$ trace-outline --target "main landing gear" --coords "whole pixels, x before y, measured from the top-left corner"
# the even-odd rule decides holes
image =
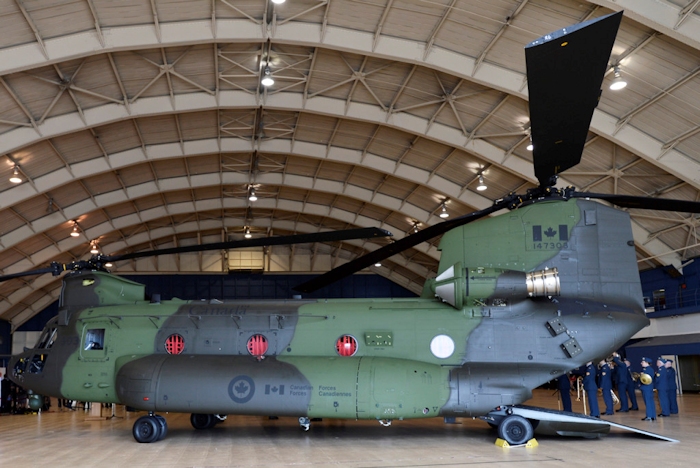
[[[534,432],[533,426],[528,419],[518,415],[513,414],[506,417],[501,421],[497,428],[499,437],[507,442],[511,445],[521,445],[526,443],[533,438]]]
[[[167,423],[164,417],[150,412],[148,415],[140,417],[134,424],[132,431],[132,433],[136,441],[140,443],[149,443],[161,440],[167,435]]]
[[[190,422],[194,428],[200,430],[213,428],[217,424],[226,420],[227,416],[226,415],[212,414],[205,414],[193,413],[190,418]]]
[[[140,417],[133,425],[132,433],[136,441],[140,443],[152,443],[164,439],[167,434],[167,423],[164,417],[150,412],[148,415]],[[217,424],[226,420],[227,415],[211,414],[198,414],[196,413],[191,415],[190,419],[192,426],[196,429],[209,429],[213,427]]]

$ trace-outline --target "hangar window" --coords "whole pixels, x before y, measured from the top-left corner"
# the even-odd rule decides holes
[[[165,349],[168,354],[180,354],[183,352],[185,344],[184,339],[181,335],[177,334],[172,334],[168,336],[165,342]]]
[[[344,335],[339,337],[336,343],[336,351],[340,356],[347,357],[355,355],[358,349],[358,345],[357,341],[353,336],[349,335]]]
[[[653,291],[653,296],[654,306],[656,310],[666,309],[666,294],[665,289],[661,289]]]
[[[84,350],[104,350],[104,345],[105,329],[101,328],[99,329],[88,329],[85,335],[85,341]]]

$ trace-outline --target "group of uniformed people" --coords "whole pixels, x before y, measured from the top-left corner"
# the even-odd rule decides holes
[[[676,374],[672,365],[673,361],[659,357],[657,361],[657,372],[651,366],[652,360],[648,358],[642,358],[642,372],[637,379],[632,374],[630,360],[622,359],[618,353],[613,353],[611,361],[602,360],[596,368],[591,361],[586,364],[582,370],[571,372],[582,376],[582,382],[589,406],[589,414],[594,417],[600,417],[601,413],[599,407],[597,393],[599,387],[602,391],[603,399],[605,406],[605,415],[614,415],[613,384],[617,387],[620,404],[620,408],[617,412],[638,411],[638,406],[635,391],[636,387],[641,389],[646,409],[646,416],[642,420],[653,421],[657,418],[656,405],[654,399],[654,389],[656,389],[661,411],[658,417],[665,417],[678,412],[676,395],[677,391]],[[564,411],[572,411],[571,406],[569,373],[565,373],[558,378],[558,387]]]
[[[646,416],[641,420],[650,421],[654,421],[658,417],[667,417],[673,414],[678,414],[677,397],[677,387],[675,370],[672,366],[673,361],[669,359],[668,360],[661,357],[657,358],[657,370],[655,373],[652,364],[652,359],[645,357],[642,358],[643,375],[640,375],[641,390],[644,398],[646,409]],[[654,397],[654,389],[656,389],[661,412],[657,415]]]

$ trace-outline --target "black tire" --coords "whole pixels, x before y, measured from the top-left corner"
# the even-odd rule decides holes
[[[532,438],[534,434],[534,429],[528,420],[518,415],[510,415],[503,419],[498,428],[498,433],[499,437],[507,442],[511,445],[522,445]]]
[[[161,434],[160,424],[156,418],[151,416],[141,416],[134,424],[132,431],[132,433],[136,441],[140,443],[150,443],[159,440],[160,432]]]
[[[166,436],[168,431],[167,427],[167,423],[164,417],[159,415],[154,415],[155,420],[156,419],[159,424],[160,431],[157,439],[158,441],[163,440]]]
[[[209,429],[215,426],[217,420],[213,414],[208,414],[192,413],[190,419],[191,423],[194,428],[200,430]]]

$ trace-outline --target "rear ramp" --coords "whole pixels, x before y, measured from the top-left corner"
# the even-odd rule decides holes
[[[547,435],[574,436],[588,438],[598,438],[607,435],[612,427],[618,428],[650,437],[671,442],[678,442],[678,440],[637,428],[620,424],[610,421],[576,413],[522,405],[498,407],[484,416],[479,417],[493,426],[498,426],[503,419],[510,415],[518,415],[531,421],[536,433]]]

